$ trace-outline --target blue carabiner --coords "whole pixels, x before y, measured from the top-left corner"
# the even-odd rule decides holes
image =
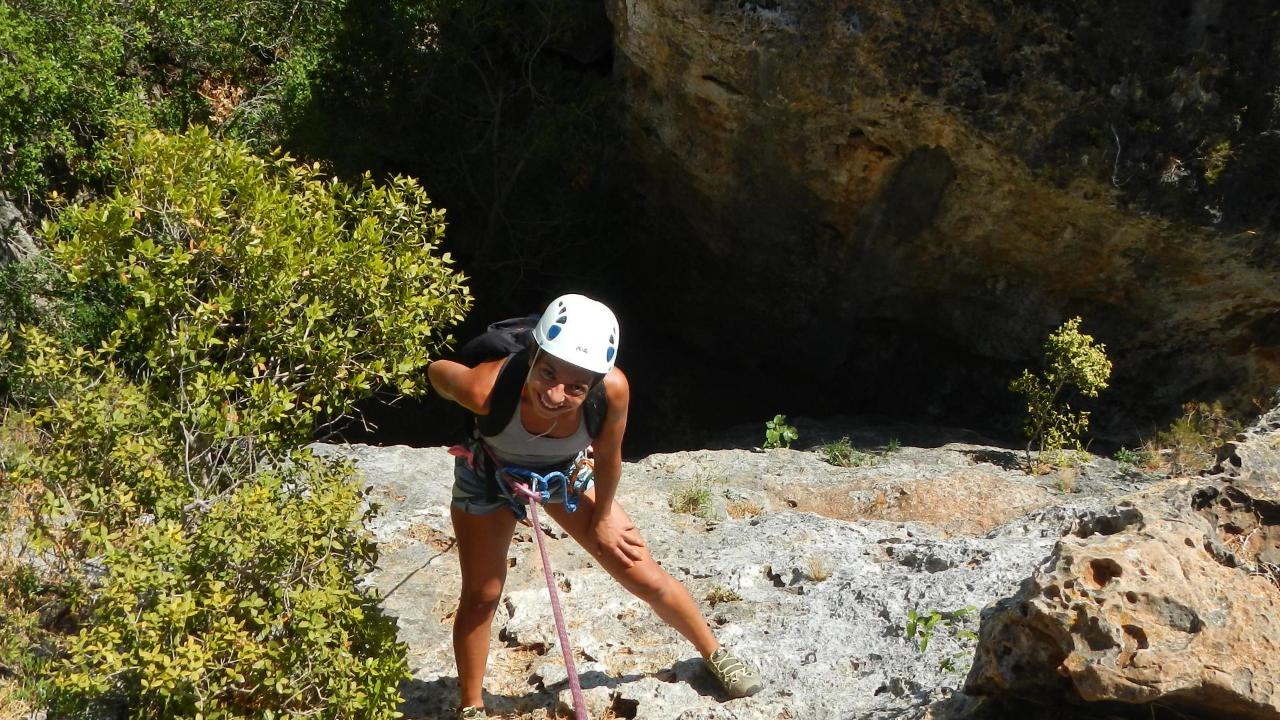
[[[573,483],[574,487],[570,488],[568,478],[562,471],[553,471],[543,476],[529,469],[509,466],[502,469],[508,474],[527,483],[531,491],[535,492],[543,503],[550,502],[552,494],[558,489],[563,489],[565,496],[564,504],[567,512],[575,512],[578,506],[578,494],[584,485],[581,481]]]

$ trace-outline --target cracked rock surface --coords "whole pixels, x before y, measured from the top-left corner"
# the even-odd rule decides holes
[[[875,453],[864,467],[840,468],[824,462],[817,450],[705,450],[656,455],[625,464],[619,498],[641,530],[656,559],[692,592],[721,641],[759,668],[768,686],[750,699],[723,698],[694,649],[592,563],[587,553],[553,527],[550,551],[590,717],[653,719],[908,718],[956,716],[972,703],[957,692],[971,663],[979,610],[1013,594],[1049,555],[1062,535],[1148,480],[1100,458],[1083,467],[1074,492],[1064,492],[1055,476],[1027,476],[1008,462],[1010,450],[965,441]],[[382,510],[372,529],[380,546],[379,570],[366,579],[380,590],[408,648],[413,679],[404,685],[407,718],[449,719],[458,696],[449,630],[458,587],[457,564],[448,509],[452,461],[443,448],[318,446],[318,452],[354,458]],[[491,717],[566,718],[571,701],[531,530],[519,525],[509,553],[509,578],[493,631],[486,704]],[[692,487],[707,488],[709,500],[700,516],[672,511],[670,499]],[[912,610],[921,618],[914,638],[906,637]]]

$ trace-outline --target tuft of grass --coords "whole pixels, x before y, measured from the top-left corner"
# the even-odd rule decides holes
[[[759,516],[763,513],[763,508],[760,504],[750,500],[740,500],[731,502],[726,505],[726,512],[728,516],[734,519],[740,519]]]
[[[890,453],[900,449],[900,443],[894,447],[893,443],[897,443],[896,439],[890,441],[890,444],[883,453],[877,453],[867,452],[854,448],[848,436],[822,446],[820,450],[824,460],[830,464],[840,467],[870,467],[879,463]]]
[[[707,520],[713,519],[714,506],[713,506],[711,490],[707,482],[700,480],[676,488],[672,493],[669,499],[669,506],[674,512],[688,514]]]
[[[896,438],[891,438],[887,443],[884,451],[886,455],[895,453],[901,450],[901,442]]]
[[[723,603],[741,601],[743,598],[735,591],[720,585],[714,585],[705,597],[705,600],[713,607]]]
[[[817,582],[821,582],[829,578],[832,574],[832,570],[825,558],[815,555],[808,558],[807,563],[807,567],[810,578]]]
[[[1075,466],[1059,466],[1055,480],[1055,484],[1058,490],[1066,495],[1075,492],[1076,484],[1079,474],[1079,468]]]
[[[848,437],[847,436],[835,441],[821,446],[820,450],[824,460],[830,464],[841,467],[850,467],[853,459],[854,450]]]
[[[18,690],[15,682],[0,677],[0,720],[21,720],[27,718],[34,717],[34,710]]]

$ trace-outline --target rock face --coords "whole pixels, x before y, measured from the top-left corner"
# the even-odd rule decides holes
[[[1011,593],[1045,558],[1066,528],[1150,480],[1102,459],[1088,465],[1077,480],[1075,493],[1061,493],[1053,476],[1032,477],[1009,467],[1012,451],[953,439],[964,434],[934,433],[930,446],[873,455],[889,437],[844,426],[828,430],[851,436],[870,458],[863,467],[833,468],[811,450],[710,450],[657,455],[626,465],[619,496],[662,565],[689,588],[720,638],[760,667],[769,686],[753,698],[724,701],[690,646],[593,564],[586,553],[552,527],[551,554],[591,717],[663,719],[891,718],[949,717],[966,702],[956,693],[969,663],[977,609]],[[374,530],[380,549],[379,570],[367,579],[380,589],[408,647],[413,680],[405,685],[407,718],[448,719],[457,694],[449,630],[458,587],[457,562],[448,510],[451,463],[443,448],[319,446],[320,451],[354,457],[382,510]],[[492,715],[538,719],[571,702],[530,529],[518,527],[503,604],[495,622],[486,703]],[[673,512],[670,501],[692,487],[708,490],[702,516]],[[939,613],[925,649],[905,633],[911,610],[924,617]]]
[[[618,74],[625,87],[628,141],[651,180],[642,188],[671,243],[654,250],[664,265],[646,285],[678,303],[689,343],[720,359],[774,369],[799,368],[841,403],[947,414],[1009,402],[1004,385],[1054,326],[1075,313],[1108,346],[1117,368],[1107,417],[1134,426],[1122,408],[1169,411],[1188,399],[1226,398],[1244,408],[1280,383],[1280,296],[1268,233],[1275,203],[1254,192],[1245,211],[1244,188],[1275,184],[1259,173],[1229,194],[1216,171],[1250,173],[1252,151],[1271,158],[1280,142],[1262,130],[1280,119],[1214,79],[1239,71],[1270,88],[1275,65],[1236,59],[1229,37],[1268,55],[1280,41],[1248,14],[1269,17],[1259,4],[1192,3],[1195,12],[1142,3],[1143,21],[1125,25],[1112,7],[1076,8],[1061,18],[1051,4],[880,2],[610,0]],[[1251,145],[1217,166],[1203,159],[1226,138],[1227,148]],[[1238,136],[1229,131],[1232,101],[1254,108],[1235,119]],[[1168,209],[1174,198],[1201,213],[1193,218]],[[1210,115],[1223,118],[1223,135],[1204,125]],[[1147,86],[1138,76],[1173,73]],[[1160,53],[1136,50],[1150,40]],[[1224,211],[1236,220],[1215,226]]]
[[[38,248],[24,226],[24,219],[19,209],[2,194],[0,194],[0,263],[22,260],[38,252]]]
[[[1125,717],[1280,718],[1280,506],[1277,502],[1279,412],[1273,411],[1229,450],[1215,477],[1165,482],[1122,501],[1109,510],[1082,517],[1055,547],[1051,556],[1015,594],[984,615],[980,643],[966,685],[967,692],[990,696],[1006,706],[1029,702],[1055,707],[1078,707],[1080,717],[1096,717],[1104,713]]]

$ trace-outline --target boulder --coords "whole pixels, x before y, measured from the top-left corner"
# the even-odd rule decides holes
[[[1273,720],[1280,717],[1280,506],[1277,502],[1277,482],[1280,477],[1280,413],[1273,411],[1227,449],[1215,473],[1202,478],[1169,480],[1126,498],[1107,510],[1082,516],[1016,594],[984,613],[975,659],[965,684],[966,693],[985,696],[999,707],[1075,708],[1079,716],[1158,717]]]

